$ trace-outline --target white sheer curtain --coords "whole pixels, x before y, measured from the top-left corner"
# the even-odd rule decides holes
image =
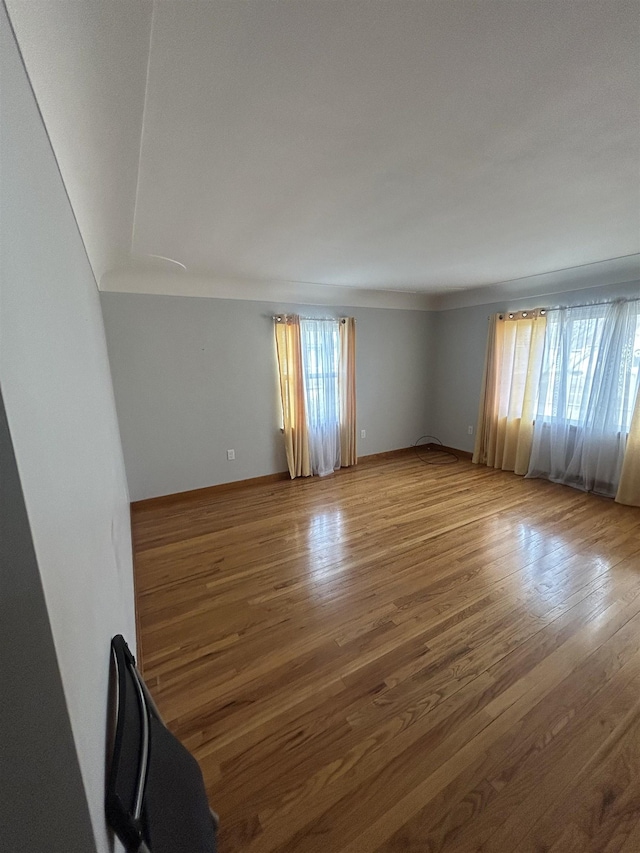
[[[640,300],[549,311],[548,317],[531,455],[527,477],[541,477],[611,497],[616,495],[639,383],[640,321]]]
[[[340,435],[339,361],[340,348],[338,322],[334,320],[301,320],[302,349],[304,354],[303,366],[310,458],[313,474],[323,476],[331,473],[341,466]]]

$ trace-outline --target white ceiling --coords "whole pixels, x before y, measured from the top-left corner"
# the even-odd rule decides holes
[[[128,259],[131,246],[152,6],[151,0],[106,0],[6,0],[6,4],[88,253],[96,278]]]
[[[126,0],[55,1],[9,0],[8,6],[96,275],[156,254],[183,263],[192,275],[230,282],[281,282],[434,293],[481,287],[640,252],[639,5],[637,0],[496,1],[318,0],[163,0],[153,4]]]

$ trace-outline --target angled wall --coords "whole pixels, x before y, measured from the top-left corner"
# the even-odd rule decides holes
[[[0,821],[3,849],[12,853],[23,850],[57,853],[89,853],[93,844],[93,833],[52,637],[50,624],[3,402],[0,394],[0,598],[0,671],[3,688],[0,697]]]
[[[3,584],[8,584],[7,596],[20,594],[12,584],[19,558],[28,562],[31,601],[36,601],[40,583],[49,627],[41,610],[37,622],[38,637],[50,629],[53,647],[34,662],[25,646],[21,676],[29,682],[21,688],[60,681],[70,729],[66,733],[61,716],[59,691],[52,693],[48,742],[58,762],[68,749],[71,736],[84,792],[75,790],[73,760],[69,760],[69,792],[75,791],[77,820],[72,822],[65,848],[28,844],[15,850],[94,850],[80,834],[90,821],[98,853],[114,849],[104,818],[105,751],[110,637],[120,631],[135,644],[132,567],[128,495],[98,294],[92,271],[4,7],[0,5],[2,84],[0,234],[0,385],[27,518],[20,522],[24,537],[27,520],[33,547],[31,558],[8,533],[9,567],[3,567]],[[66,777],[47,776],[47,763],[35,767],[32,753],[24,751],[23,758],[33,779],[32,800],[37,800],[42,789],[67,784]],[[4,702],[10,696],[20,669],[12,665],[0,691]],[[49,700],[45,692],[41,701],[47,709]],[[3,726],[1,737],[12,736]],[[3,789],[0,802],[9,797]],[[34,813],[40,804],[31,802]]]

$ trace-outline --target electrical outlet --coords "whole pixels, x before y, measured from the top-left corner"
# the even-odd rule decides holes
[[[471,435],[473,434],[473,429],[474,429],[472,425],[469,425],[468,428],[468,434]]]
[[[366,431],[365,429],[361,429],[360,433],[360,437],[363,439],[366,438]]]
[[[228,461],[232,461],[235,460],[235,451],[234,449],[231,449],[227,450],[227,457]]]

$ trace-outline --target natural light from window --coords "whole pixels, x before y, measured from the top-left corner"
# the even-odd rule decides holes
[[[547,396],[544,402],[544,419],[563,420],[571,424],[578,425],[584,420],[593,389],[594,378],[598,376],[597,366],[606,356],[606,351],[610,344],[608,340],[602,341],[605,327],[605,306],[593,306],[588,315],[569,319],[563,331],[561,318],[550,316],[547,333],[551,339],[547,381],[552,381],[562,374],[565,381],[554,381],[554,393]],[[620,370],[618,377],[613,377],[618,386],[612,389],[612,395],[617,401],[617,409],[609,419],[619,432],[629,432],[635,397],[632,390],[638,387],[640,371],[640,310],[635,317],[635,336],[630,352],[621,351],[620,356],[627,368]]]

